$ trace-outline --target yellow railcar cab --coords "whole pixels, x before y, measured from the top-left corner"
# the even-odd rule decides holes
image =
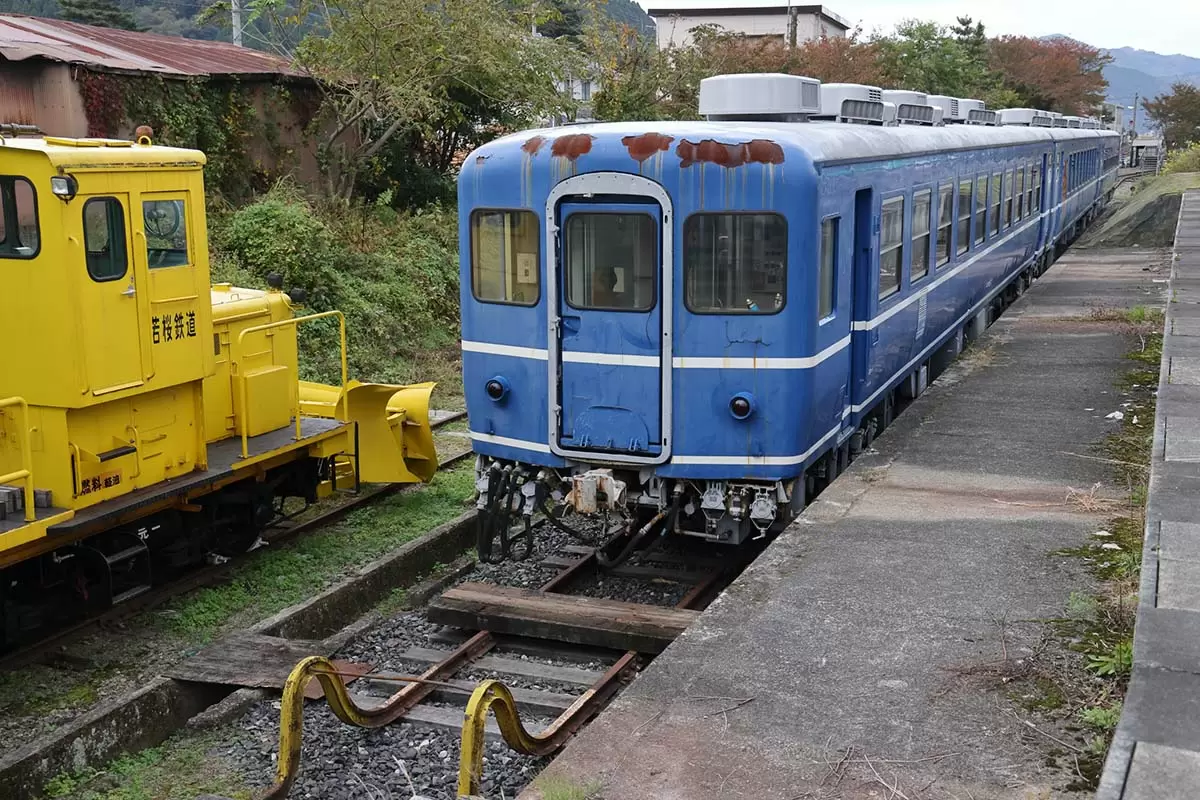
[[[130,141],[0,135],[0,339],[5,345],[0,377],[0,587],[5,622],[0,646],[43,622],[45,597],[93,606],[126,599],[202,557],[247,546],[280,513],[282,497],[314,498],[358,470],[358,478],[376,481],[427,480],[437,467],[427,420],[430,385],[395,387],[357,384],[345,374],[345,325],[338,312],[296,317],[287,294],[210,284],[203,182],[203,153],[153,145],[148,134]],[[323,386],[299,381],[296,326],[325,316],[335,318],[341,328],[342,386]]]

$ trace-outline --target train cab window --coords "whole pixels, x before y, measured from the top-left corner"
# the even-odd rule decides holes
[[[973,193],[971,179],[959,182],[958,197],[958,225],[956,254],[961,255],[969,251],[971,241],[971,228],[972,214],[971,205]]]
[[[96,283],[120,279],[126,274],[128,266],[124,212],[120,201],[111,197],[98,197],[87,200],[82,209],[86,260],[89,275]]]
[[[839,234],[840,218],[832,217],[822,221],[819,259],[818,312],[818,320],[824,319],[832,315],[836,306],[835,295],[835,285]]]
[[[936,265],[940,267],[951,260],[952,230],[954,218],[953,208],[954,196],[954,187],[947,185],[939,187]]]
[[[657,225],[654,217],[644,213],[598,213],[573,213],[566,219],[564,257],[565,291],[568,304],[580,309],[622,311],[647,311],[655,306],[659,258]]]
[[[932,190],[927,189],[914,193],[913,200],[912,224],[911,281],[915,282],[928,274],[930,254],[932,199]]]
[[[700,213],[689,216],[684,225],[685,304],[692,313],[704,314],[773,313],[783,308],[786,298],[787,224],[781,215],[770,213]]]
[[[1016,206],[1015,215],[1015,219],[1019,221],[1025,217],[1025,171],[1023,167],[1017,169],[1015,176],[1016,177],[1015,194],[1015,200]]]
[[[1003,218],[1004,228],[1010,227],[1012,223],[1013,207],[1013,191],[1014,175],[1012,170],[1009,170],[1005,177],[1004,184],[1004,197]]]
[[[1000,230],[1000,212],[1002,197],[1002,173],[994,173],[991,178],[991,191],[990,224],[991,234],[994,236],[998,234]]]
[[[1040,210],[1041,185],[1040,166],[1036,164],[1031,167],[1029,185],[1029,193],[1027,207],[1031,213],[1036,212]]]
[[[472,293],[476,299],[485,302],[531,306],[538,303],[540,296],[540,258],[538,218],[531,211],[475,210],[470,219]]]
[[[879,257],[879,288],[878,297],[882,299],[898,292],[900,287],[903,260],[904,218],[904,197],[895,197],[884,201],[882,206]]]
[[[986,237],[987,220],[988,198],[987,176],[978,176],[975,185],[975,223],[974,240],[976,245],[983,243]]]
[[[181,199],[143,200],[143,220],[147,251],[147,262],[150,269],[166,268],[186,265],[190,263],[188,248],[186,208],[185,201]]]
[[[31,258],[37,255],[40,248],[40,237],[35,190],[26,178],[0,176],[0,258]]]

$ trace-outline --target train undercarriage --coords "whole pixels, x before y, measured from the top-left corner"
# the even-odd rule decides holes
[[[333,459],[305,457],[269,469],[260,477],[243,479],[177,505],[83,538],[0,570],[0,652],[4,652],[91,617],[173,581],[201,565],[219,563],[257,547],[265,530],[315,503],[319,484],[333,479],[337,466]]]

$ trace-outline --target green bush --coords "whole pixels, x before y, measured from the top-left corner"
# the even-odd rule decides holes
[[[285,288],[302,288],[308,296],[301,314],[338,309],[345,313],[351,375],[362,380],[405,382],[421,379],[415,364],[425,353],[455,344],[458,336],[458,285],[457,222],[454,210],[433,206],[415,212],[397,213],[385,205],[317,207],[290,187],[281,185],[254,203],[226,215],[215,214],[212,221],[213,278],[261,289],[269,272],[282,274]],[[340,374],[335,318],[300,326],[302,377],[335,382]]]
[[[1200,141],[1182,148],[1178,148],[1169,152],[1164,162],[1163,169],[1163,174],[1178,173],[1187,173],[1200,172]]]

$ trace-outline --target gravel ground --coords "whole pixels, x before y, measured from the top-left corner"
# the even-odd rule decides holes
[[[343,725],[324,704],[310,704],[305,713],[301,772],[289,797],[319,800],[410,800],[414,795],[439,800],[455,798],[460,747],[459,734],[407,723],[398,723],[382,729],[368,730]],[[247,714],[235,739],[213,751],[242,773],[251,785],[264,786],[273,778],[278,744],[279,703],[261,703]],[[514,754],[500,741],[487,742],[482,787],[486,798],[514,797],[550,760]],[[530,726],[540,730],[544,723],[529,722]]]

